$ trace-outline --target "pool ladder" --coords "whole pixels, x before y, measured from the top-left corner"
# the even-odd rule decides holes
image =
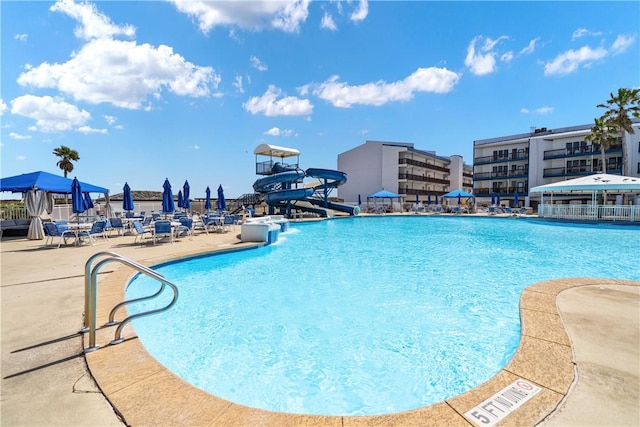
[[[96,350],[101,346],[96,345],[96,316],[97,294],[97,276],[100,269],[105,265],[111,262],[118,262],[126,265],[139,272],[159,281],[161,285],[157,292],[151,295],[134,299],[122,301],[113,307],[109,315],[109,320],[104,326],[118,325],[114,338],[110,343],[114,345],[123,342],[122,331],[125,325],[133,319],[165,311],[174,305],[178,297],[178,291],[177,286],[157,272],[132,260],[110,251],[104,251],[95,254],[88,259],[85,265],[85,313],[84,324],[81,332],[89,332],[89,346],[83,351],[88,352]],[[128,304],[152,299],[158,296],[165,290],[168,285],[173,291],[172,301],[164,307],[131,315],[119,322],[115,320],[115,315],[118,310]],[[92,268],[93,261],[101,257],[106,257],[101,260]]]

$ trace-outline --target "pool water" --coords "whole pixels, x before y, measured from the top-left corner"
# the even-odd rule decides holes
[[[498,373],[514,354],[520,339],[519,298],[523,289],[538,281],[566,277],[600,277],[639,280],[640,227],[568,225],[512,218],[487,218],[416,216],[347,218],[310,224],[297,224],[273,246],[171,263],[156,269],[179,286],[180,296],[176,306],[162,314],[134,320],[135,329],[146,348],[163,365],[193,385],[235,403],[279,412],[331,415],[369,415],[398,412],[433,404],[471,389]],[[139,276],[127,290],[127,297],[143,296],[158,288],[158,282]],[[131,306],[131,313],[164,304],[166,300]]]

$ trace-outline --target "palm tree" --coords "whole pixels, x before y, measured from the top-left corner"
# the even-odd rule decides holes
[[[635,89],[619,88],[616,96],[610,92],[610,99],[604,104],[597,105],[598,108],[608,108],[602,117],[610,128],[615,128],[621,133],[627,132],[629,134],[634,134],[633,124],[630,115],[636,118],[640,118],[640,89]],[[623,171],[622,175],[627,175],[628,168],[627,166],[628,160],[624,148],[624,144],[622,144]]]
[[[603,115],[602,117],[594,119],[595,124],[591,129],[591,133],[584,138],[587,140],[600,145],[601,159],[601,168],[603,173],[606,173],[606,167],[605,150],[610,148],[613,143],[616,142],[616,138],[611,135],[618,132],[616,125],[605,118]]]
[[[78,152],[66,146],[62,145],[61,146],[53,150],[53,154],[61,158],[57,163],[57,165],[64,173],[64,177],[66,178],[68,174],[73,171],[74,167],[72,161],[78,161],[80,158]]]

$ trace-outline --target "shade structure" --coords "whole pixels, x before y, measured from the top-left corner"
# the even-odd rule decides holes
[[[81,185],[76,177],[72,182],[71,188],[72,204],[72,212],[75,214],[83,213],[86,210],[85,205],[85,201],[82,192]]]
[[[125,184],[123,188],[123,210],[127,211],[131,211],[134,210],[134,204],[132,195],[130,187],[126,181]]]
[[[226,208],[226,202],[224,192],[222,185],[220,185],[217,190],[218,195],[217,206],[218,210],[225,210]]]
[[[447,193],[442,196],[444,198],[459,198],[463,197],[467,198],[470,197],[474,197],[474,195],[463,190],[458,189]]]
[[[519,202],[518,194],[517,191],[514,194],[514,200],[513,202],[514,206],[518,206]]]
[[[191,208],[190,199],[190,186],[187,180],[185,182],[183,186],[183,206],[181,206],[185,209],[189,209]]]
[[[163,213],[171,213],[175,211],[175,206],[170,182],[167,177],[163,185],[164,192],[163,190],[162,207]]]
[[[204,205],[205,210],[211,210],[211,191],[208,185],[205,192],[206,196],[205,201],[205,207]]]
[[[184,206],[183,202],[184,202],[182,190],[179,190],[178,193],[178,200],[177,205],[179,208],[183,208]]]
[[[368,196],[366,197],[371,198],[400,198],[402,197],[398,194],[386,190],[382,190]]]
[[[64,177],[41,171],[39,171],[0,179],[0,191],[21,192],[25,192],[33,190],[37,190],[61,194],[71,194],[71,190],[72,180]],[[82,182],[79,182],[84,192],[101,193],[108,193],[109,189]]]

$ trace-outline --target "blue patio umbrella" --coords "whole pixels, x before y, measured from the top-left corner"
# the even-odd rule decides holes
[[[439,203],[438,196],[436,193],[435,198],[435,204],[438,205]]]
[[[82,194],[84,194],[84,200],[85,210],[92,209],[90,208],[94,208],[94,205],[91,198],[90,193],[86,192]]]
[[[514,202],[513,202],[516,207],[519,205],[519,200],[517,190],[514,194]]]
[[[126,181],[125,184],[123,188],[123,210],[130,212],[130,211],[134,210],[134,204],[132,195],[130,187]]]
[[[185,209],[190,209],[191,206],[190,201],[190,187],[188,181],[185,181],[184,185],[183,186],[183,206],[181,206]]]
[[[500,205],[500,195],[498,194],[496,198],[496,205]]]
[[[362,195],[358,194],[358,205],[361,205],[362,203],[361,196]]]
[[[82,193],[81,186],[76,177],[74,179],[71,186],[72,206],[72,212],[75,214],[79,214],[85,212],[86,208],[85,207],[85,201]]]
[[[415,202],[417,204],[419,204],[419,197],[418,193],[416,193],[416,197]]]
[[[183,197],[182,190],[179,190],[178,195],[178,201],[177,205],[179,208],[183,208],[184,206],[183,201]]]
[[[431,194],[428,194],[427,200],[427,204],[430,205],[432,203],[431,198]]]
[[[491,193],[491,206],[495,205],[495,194],[493,193]]]
[[[175,207],[170,183],[167,178],[164,183],[163,186],[164,189],[162,199],[162,211],[165,213],[171,213],[175,211]]]
[[[211,210],[211,191],[209,187],[210,186],[207,186],[206,191],[205,207],[205,210]]]
[[[220,185],[217,190],[218,195],[217,206],[218,210],[225,210],[226,208],[226,202],[224,194],[223,187]]]

